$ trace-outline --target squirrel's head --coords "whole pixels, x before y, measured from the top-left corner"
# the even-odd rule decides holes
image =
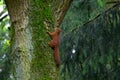
[[[56,27],[55,30],[58,34],[59,33],[61,32],[61,29]]]

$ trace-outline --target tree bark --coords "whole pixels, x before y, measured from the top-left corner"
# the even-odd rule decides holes
[[[28,38],[27,39],[28,34],[26,32],[26,28],[28,24],[27,16],[26,12],[27,14],[28,4],[28,0],[15,0],[17,1],[11,0],[7,0],[5,1],[8,9],[11,20],[12,25],[11,30],[12,34],[11,41],[11,56],[12,66],[12,70],[11,70],[13,78],[15,78],[12,80],[29,80],[30,78],[30,62],[29,58],[30,60],[29,43],[30,45]]]
[[[56,16],[56,25],[54,26],[60,26],[60,24],[61,24],[64,17],[67,11],[70,6],[70,4],[71,4],[73,0],[65,0],[61,1],[61,2],[58,8],[55,16]]]
[[[57,15],[55,14],[53,14],[52,10],[54,6],[56,7],[56,5],[53,5],[51,4],[55,1],[47,0],[48,1],[40,0],[5,0],[10,17],[11,23],[12,23],[11,30],[11,54],[10,52],[11,58],[12,66],[11,73],[12,77],[13,75],[13,80],[60,80],[59,69],[57,69],[55,63],[54,64],[53,52],[49,46],[48,45],[49,40],[50,40],[48,35],[46,33],[47,31],[52,29],[56,26],[59,26],[71,2],[71,0],[65,0],[62,6],[61,7],[62,2],[59,3],[57,4],[61,6],[55,11],[58,11]]]

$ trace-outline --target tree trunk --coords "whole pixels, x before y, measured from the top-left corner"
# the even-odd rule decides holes
[[[53,56],[53,52],[49,46],[48,47],[49,36],[45,33],[49,30],[53,29],[56,25],[59,26],[66,12],[69,7],[69,5],[71,2],[71,0],[68,0],[60,1],[60,3],[58,3],[58,5],[62,4],[63,1],[64,3],[64,7],[57,7],[59,8],[55,11],[59,10],[59,12],[61,12],[61,14],[56,14],[58,15],[52,14],[55,12],[52,12],[54,6],[57,6],[51,4],[55,1],[47,0],[48,1],[40,0],[5,0],[5,2],[7,6],[11,21],[12,24],[11,29],[11,54],[10,52],[11,58],[12,66],[11,73],[12,77],[13,75],[13,80],[59,80],[60,78],[59,73],[59,69],[57,69],[55,65]],[[59,15],[59,20],[57,19],[58,17]],[[60,11],[64,10],[64,12],[63,12]],[[61,9],[61,10],[58,9],[62,8]]]
[[[29,49],[29,45],[30,43],[28,41],[28,37],[27,39],[28,34],[26,34],[26,28],[28,24],[27,21],[28,23],[27,18],[27,14],[25,14],[27,11],[28,5],[28,1],[26,0],[22,0],[24,1],[20,0],[15,1],[13,0],[6,0],[7,8],[8,6],[9,14],[11,19],[12,25],[11,30],[12,34],[11,41],[11,57],[13,58],[11,58],[13,66],[12,67],[12,76],[14,76],[14,79],[17,80],[28,80],[30,77],[30,59],[29,61],[30,56]]]

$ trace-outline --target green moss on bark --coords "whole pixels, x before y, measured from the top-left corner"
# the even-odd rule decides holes
[[[54,18],[55,18],[52,14],[51,9],[50,0],[45,1],[43,0],[31,0],[30,3],[30,11],[29,15],[30,19],[30,26],[32,34],[33,48],[34,46],[32,61],[31,68],[32,72],[31,74],[32,78],[31,80],[58,80],[59,76],[56,75],[59,71],[56,70],[56,65],[55,67],[53,56],[52,51],[48,45],[47,43],[49,39],[50,41],[49,37],[46,32],[48,31],[47,27],[51,28],[51,30],[54,25],[53,22],[54,24]]]

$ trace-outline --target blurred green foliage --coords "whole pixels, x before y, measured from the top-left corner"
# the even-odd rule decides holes
[[[63,31],[62,33],[65,34],[69,32],[75,28],[78,27],[84,23],[88,22],[88,21],[93,19],[94,18],[101,12],[105,10],[104,6],[105,8],[105,1],[97,0],[73,0],[73,3],[72,3],[70,8],[65,17],[65,19],[64,19],[62,24],[61,27]],[[102,3],[102,7],[101,5]]]
[[[8,76],[9,71],[9,67],[8,54],[8,48],[10,44],[9,39],[10,41],[9,34],[9,29],[8,31],[9,23],[9,19],[6,8],[5,7],[3,0],[0,0],[0,80],[7,80],[7,79],[9,75]]]
[[[105,8],[104,6],[105,4],[104,0],[75,0],[72,5],[70,10],[68,12],[61,27],[63,31],[62,35],[61,36],[61,45],[60,50],[62,58],[62,62],[61,71],[62,80],[120,80],[120,48],[120,4],[117,4],[105,11],[104,12]],[[87,7],[89,4],[92,8],[88,13]],[[76,6],[79,6],[77,10],[76,11]],[[85,5],[83,4],[84,2],[85,4]],[[90,3],[85,3],[88,2]],[[81,6],[80,4],[81,2]]]

